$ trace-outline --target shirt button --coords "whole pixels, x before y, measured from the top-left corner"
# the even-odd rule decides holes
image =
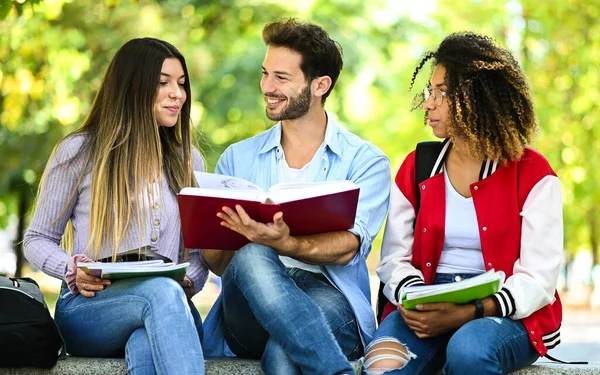
[[[432,266],[430,262],[427,262],[426,265],[426,267],[430,268]]]
[[[423,231],[424,233],[428,231],[427,230],[426,228],[423,228]]]
[[[425,190],[426,186],[424,185],[422,185],[421,189],[422,187],[422,190]]]
[[[152,242],[156,242],[158,238],[158,236],[154,235],[151,237],[151,240]]]
[[[537,345],[537,341],[533,341],[533,344],[536,345]]]
[[[454,278],[456,282],[458,282],[462,280],[462,278],[461,277],[457,275],[458,276],[454,276],[456,277]]]
[[[159,208],[161,206],[157,203],[154,203],[153,207],[155,210]]]
[[[154,225],[158,226],[160,224],[160,220],[159,219],[155,219],[154,221]]]
[[[492,263],[490,262],[488,263],[488,267],[492,268],[490,267],[492,267]]]
[[[531,335],[534,335],[536,333],[533,331],[534,330],[530,331]]]
[[[473,189],[476,191],[478,190],[478,186],[476,184]]]
[[[487,231],[487,227],[485,225],[482,229],[483,231]]]

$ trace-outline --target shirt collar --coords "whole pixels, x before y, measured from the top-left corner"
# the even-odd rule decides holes
[[[333,152],[341,157],[341,148],[339,144],[337,134],[339,130],[339,126],[330,114],[326,112],[327,118],[327,126],[324,141],[325,146],[329,148]],[[281,122],[279,122],[269,130],[268,137],[265,143],[259,152],[261,154],[268,152],[281,144],[281,138],[282,126]]]

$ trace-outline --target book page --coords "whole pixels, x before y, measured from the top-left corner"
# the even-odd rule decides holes
[[[351,181],[343,180],[341,181],[305,182],[295,183],[281,183],[271,186],[268,192],[268,196],[274,203],[281,203],[309,198],[314,197],[332,194],[345,191],[353,190],[359,188],[356,184]]]
[[[110,263],[92,262],[94,263],[78,262],[77,267],[91,271],[101,271],[101,274],[111,273],[109,274],[130,273],[145,273],[175,270],[189,267],[189,263],[165,263],[161,260],[152,260],[148,261],[120,262]]]
[[[500,271],[496,272],[492,269],[480,275],[457,282],[451,283],[431,285],[417,285],[404,288],[403,287],[401,299],[406,299],[408,300],[450,292],[461,290],[476,286],[481,285],[499,280],[501,285],[504,282],[505,276],[504,272]]]
[[[225,198],[252,201],[264,202],[267,198],[266,193],[258,186],[246,180],[234,177],[197,171],[193,171],[200,187],[187,187],[181,190],[180,194],[210,197]]]
[[[217,174],[198,171],[193,171],[200,188],[209,189],[221,189],[244,190],[258,191],[264,193],[264,191],[260,187],[249,181],[240,178]]]

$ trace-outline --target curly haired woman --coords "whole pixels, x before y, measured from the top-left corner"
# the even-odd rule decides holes
[[[367,374],[434,374],[443,368],[444,374],[505,374],[530,364],[560,342],[561,305],[556,287],[563,250],[563,227],[560,182],[548,162],[542,155],[527,146],[537,131],[537,123],[526,78],[513,56],[490,38],[472,33],[456,33],[445,38],[436,51],[426,54],[414,72],[411,85],[426,62],[432,60],[433,70],[429,85],[420,98],[426,114],[425,119],[436,137],[444,139],[433,159],[437,160],[428,178],[417,186],[415,174],[415,152],[410,153],[398,171],[392,190],[390,211],[383,240],[381,261],[377,268],[388,301],[382,322],[366,353],[364,363]],[[477,275],[492,269],[505,272],[506,280],[499,293],[462,305],[447,303],[420,304],[415,310],[406,310],[399,301],[402,288],[409,285],[451,283]]]

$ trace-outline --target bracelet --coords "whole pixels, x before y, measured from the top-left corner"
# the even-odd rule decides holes
[[[472,301],[472,304],[474,304],[476,308],[475,313],[475,319],[479,319],[484,317],[484,306],[481,300],[477,299]]]

